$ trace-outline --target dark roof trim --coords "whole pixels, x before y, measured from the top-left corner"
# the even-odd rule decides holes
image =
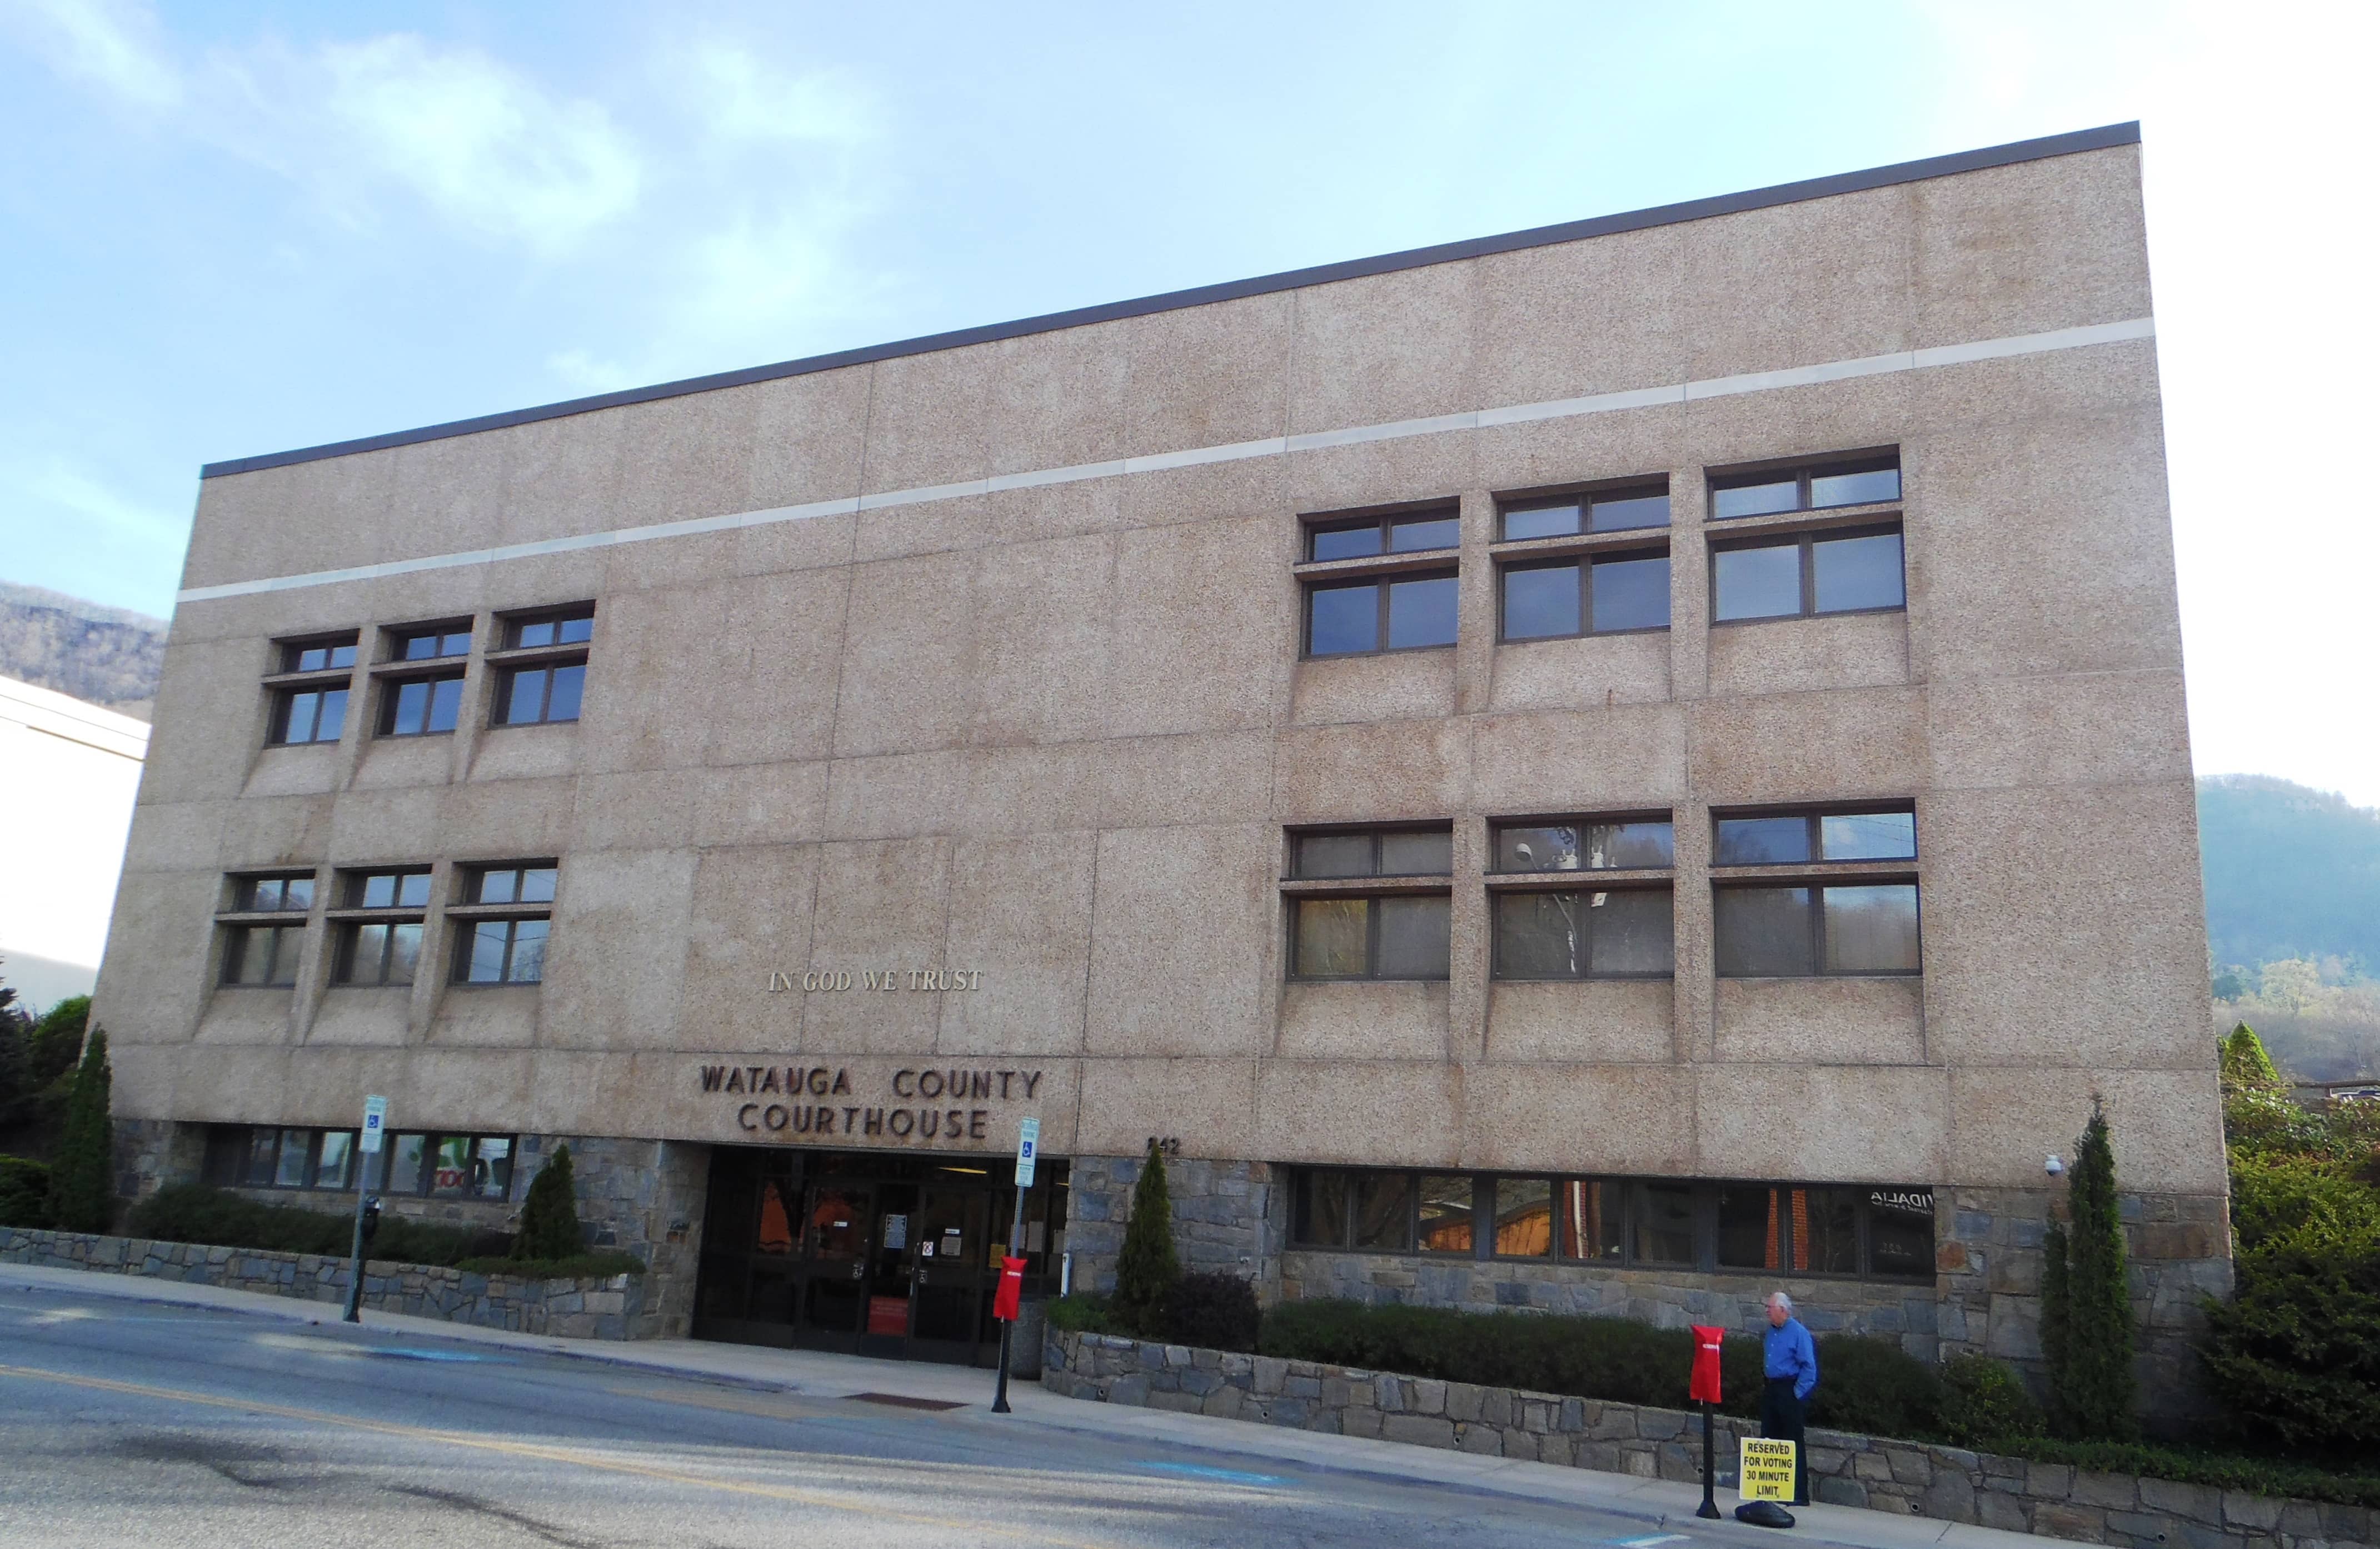
[[[206,464],[202,480],[453,437],[588,412],[952,348],[1489,255],[1676,224],[2140,142],[2139,124],[2134,121],[1757,189],[1318,266],[693,378],[310,447]]]

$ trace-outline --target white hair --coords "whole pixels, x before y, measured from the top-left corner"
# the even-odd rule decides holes
[[[1779,1305],[1790,1313],[1793,1311],[1794,1305],[1790,1295],[1781,1290],[1770,1293],[1766,1301],[1770,1305]]]

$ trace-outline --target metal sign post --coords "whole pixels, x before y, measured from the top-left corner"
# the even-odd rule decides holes
[[[346,1323],[360,1323],[359,1311],[364,1271],[364,1229],[370,1165],[382,1149],[389,1101],[385,1097],[375,1095],[367,1098],[359,1140],[356,1187],[357,1200],[352,1237],[350,1283],[344,1316]]]
[[[1013,1275],[1021,1278],[1024,1246],[1024,1218],[1026,1197],[1034,1180],[1039,1128],[1038,1117],[1021,1120],[1014,1175],[1015,1202],[1007,1256],[1002,1267],[1003,1281]],[[1002,1323],[995,1399],[990,1412],[1004,1414],[1012,1412],[1007,1395],[1014,1318],[1014,1311]]]

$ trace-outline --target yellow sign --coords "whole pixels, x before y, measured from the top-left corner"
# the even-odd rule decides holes
[[[1745,1501],[1765,1500],[1790,1504],[1793,1500],[1798,1445],[1795,1442],[1746,1436],[1741,1438],[1739,1497]]]

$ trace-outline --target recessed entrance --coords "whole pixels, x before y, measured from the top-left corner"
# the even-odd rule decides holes
[[[786,1147],[722,1147],[713,1150],[693,1334],[697,1337],[981,1365],[995,1363],[1000,1332],[990,1309],[1016,1198],[1007,1157],[804,1151]],[[1054,1292],[1066,1221],[1066,1164],[1044,1160],[1026,1201],[1026,1294]]]

